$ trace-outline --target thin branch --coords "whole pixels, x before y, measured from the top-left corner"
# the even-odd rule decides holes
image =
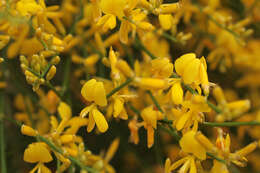
[[[151,92],[152,91],[147,91],[148,94],[157,108],[159,111],[163,113],[163,111],[161,107],[160,106],[160,105],[156,99]]]
[[[133,78],[128,78],[125,82],[120,85],[112,90],[111,92],[106,95],[107,98],[111,97],[111,96],[126,86],[133,81]]]
[[[203,125],[215,127],[229,127],[244,126],[260,126],[260,122],[254,121],[250,121],[248,122],[203,122]]]

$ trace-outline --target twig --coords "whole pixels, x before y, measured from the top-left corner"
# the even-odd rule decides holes
[[[152,91],[147,91],[148,94],[151,98],[158,110],[163,113],[163,111],[161,107],[160,106],[160,105],[156,99],[151,92]]]
[[[248,122],[203,122],[203,125],[217,127],[228,127],[243,126],[260,126],[260,122],[254,121],[250,121]]]
[[[106,95],[107,98],[111,97],[111,96],[126,86],[133,81],[133,78],[128,78],[125,82],[120,85],[112,90],[111,92]]]

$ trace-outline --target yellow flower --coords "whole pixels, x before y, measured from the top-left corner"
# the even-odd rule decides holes
[[[201,84],[204,89],[207,95],[209,91],[208,90],[209,85],[207,71],[207,67],[206,62],[204,57],[197,59],[195,54],[193,53],[189,53],[184,55],[183,55],[175,61],[175,64],[174,64],[177,74],[181,76],[185,84],[190,84],[194,83],[197,85]]]
[[[46,167],[45,167],[43,163],[47,163],[53,160],[52,156],[51,155],[49,150],[48,149],[46,144],[41,142],[37,142],[29,145],[27,149],[25,150],[24,155],[24,161],[31,163],[38,163],[30,172],[30,173],[34,173],[38,168],[38,171],[45,173],[51,173],[51,171]]]
[[[104,84],[102,82],[98,82],[94,79],[92,79],[90,80],[84,84],[81,90],[81,93],[82,95],[87,101],[92,102],[92,101],[96,103],[97,105],[102,106],[106,106],[107,104],[106,93],[104,88]]]
[[[154,129],[158,128],[157,127],[157,120],[161,118],[161,112],[154,110],[153,111],[153,106],[149,106],[142,110],[141,115],[144,121],[144,127],[146,128],[147,132],[147,144],[148,148],[152,147],[152,146],[154,143]]]
[[[206,158],[206,149],[197,141],[195,137],[196,133],[196,132],[191,130],[184,134],[180,141],[180,145],[183,151],[185,152],[194,154],[198,159],[205,160]]]
[[[97,24],[99,26],[103,25],[103,29],[106,31],[107,29],[111,29],[115,28],[116,24],[116,17],[122,18],[124,14],[123,11],[126,4],[126,1],[124,0],[101,0],[99,5],[103,13],[105,13],[105,15],[100,18]]]
[[[46,144],[41,142],[36,142],[38,143],[33,143],[29,145],[27,149],[25,150],[24,155],[24,159],[26,162],[33,163],[40,162],[45,163],[49,162],[53,160],[51,155],[48,149]]]
[[[58,112],[62,120],[57,128],[57,133],[59,134],[63,132],[61,131],[63,131],[65,127],[67,122],[68,122],[72,115],[71,108],[64,102],[60,102],[59,106],[58,107]]]
[[[125,104],[125,100],[121,97],[119,96],[121,95],[113,95],[112,98],[113,98],[112,103],[108,106],[107,111],[107,117],[109,118],[113,115],[114,118],[120,118],[126,120],[128,119],[128,115],[124,104]]]

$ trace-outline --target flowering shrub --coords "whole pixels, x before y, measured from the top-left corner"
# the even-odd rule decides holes
[[[260,42],[259,38],[260,26],[260,2],[256,0],[183,0],[177,1],[161,0],[0,0],[0,141],[1,173],[13,172],[48,173],[76,172],[85,173],[143,172],[166,173],[178,172],[183,173],[214,173],[259,172],[260,155],[258,149],[260,145],[260,81]]]

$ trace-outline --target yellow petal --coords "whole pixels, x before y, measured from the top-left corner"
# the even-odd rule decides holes
[[[205,160],[206,158],[206,151],[204,147],[195,139],[196,132],[192,131],[188,131],[188,132],[184,134],[180,141],[180,145],[183,151],[185,152],[194,154],[196,157],[202,160]]]
[[[214,160],[212,169],[211,169],[210,173],[229,173],[228,169],[227,169],[226,165],[216,160]]]
[[[167,86],[167,82],[166,84],[165,80],[161,79],[151,78],[136,78],[136,82],[141,86],[139,87],[142,87],[146,89],[162,89],[166,87]]]
[[[95,125],[95,121],[93,115],[93,111],[91,111],[89,115],[89,121],[87,129],[87,132],[90,132],[94,129]]]
[[[105,94],[104,84],[101,82],[97,82],[96,84],[93,92],[95,97],[95,103],[101,106],[105,106],[107,105],[106,92]]]
[[[175,65],[174,63],[175,69],[178,75],[182,76],[184,72],[184,71],[187,66],[192,60],[196,58],[196,55],[193,53],[190,53],[183,55],[175,61]]]
[[[120,138],[117,138],[114,140],[113,141],[109,147],[105,158],[104,160],[107,162],[109,162],[111,160],[118,148],[120,140],[118,139]]]
[[[153,146],[154,142],[154,130],[152,126],[148,126],[147,129],[147,144],[148,148],[151,148]]]
[[[70,118],[72,113],[71,112],[71,108],[68,106],[70,105],[68,105],[64,102],[60,102],[59,106],[58,107],[58,112],[62,119],[69,119]]]
[[[164,169],[165,169],[165,173],[170,173],[169,169],[171,165],[171,162],[169,158],[167,158],[165,162]]]
[[[82,117],[85,117],[91,110],[93,108],[92,104],[91,106],[88,106],[83,109],[80,113],[81,118]]]
[[[189,173],[197,173],[196,165],[193,157],[191,160],[190,170]]]
[[[181,86],[181,83],[179,82],[175,82],[177,83],[174,83],[171,89],[171,97],[174,104],[181,104],[183,101],[183,90]]]
[[[100,3],[100,7],[102,11],[106,14],[111,14],[115,15],[119,17],[121,17],[125,14],[123,14],[124,7],[125,9],[126,1],[124,0],[101,0]]]
[[[121,112],[123,108],[124,104],[125,103],[121,102],[123,101],[118,98],[115,99],[114,108],[114,116],[116,119]]]
[[[199,81],[199,74],[200,60],[198,59],[194,59],[189,63],[188,63],[184,70],[183,77],[183,79],[184,83],[189,84],[194,83],[192,82],[198,83]]]
[[[157,111],[153,110],[153,107],[151,106],[148,107],[142,110],[141,115],[141,116],[147,124],[151,125],[154,129],[155,128],[157,127]]]
[[[51,173],[51,170],[48,168],[43,164],[41,164],[41,166],[39,168],[39,172],[42,173]]]
[[[168,14],[163,15],[165,14],[160,14],[159,16],[159,20],[160,24],[164,30],[169,30],[170,29],[172,25],[172,21],[173,19],[172,15]]]
[[[108,127],[107,121],[106,120],[102,113],[100,113],[97,109],[93,109],[93,117],[97,126],[99,130],[99,131],[103,133],[107,131]]]
[[[46,144],[41,142],[37,142],[29,145],[27,149],[25,150],[24,155],[24,161],[31,163],[42,162],[44,163],[52,161],[53,159],[48,149],[47,148]]]
[[[116,17],[113,15],[112,14],[106,22],[104,26],[106,29],[106,27],[110,29],[111,29],[115,28],[116,24]]]
[[[83,86],[81,90],[81,95],[88,101],[93,101],[94,99],[94,95],[93,90],[96,83],[96,80],[94,79],[90,79],[92,80],[87,81]]]
[[[176,126],[176,128],[178,131],[182,129],[189,118],[191,114],[190,112],[187,112],[181,116],[180,119],[178,119]]]
[[[209,85],[207,72],[203,64],[201,62],[199,69],[200,67],[199,72],[201,83],[203,85]]]
[[[32,136],[36,136],[37,135],[37,131],[32,128],[31,127],[26,125],[22,125],[21,128],[21,133],[25,135]]]
[[[121,42],[125,44],[128,43],[128,34],[130,30],[131,26],[127,21],[122,21],[121,26],[120,24],[119,34],[119,38]]]

